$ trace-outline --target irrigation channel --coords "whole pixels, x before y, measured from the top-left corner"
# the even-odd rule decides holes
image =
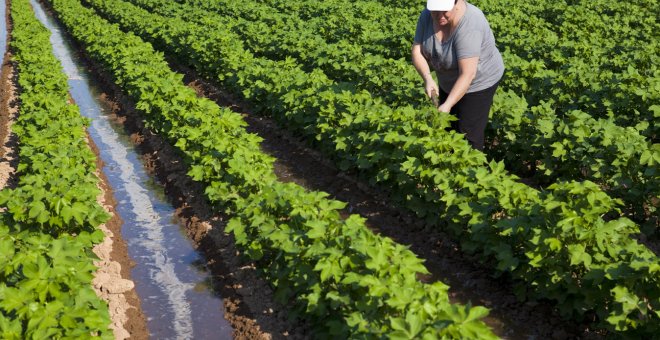
[[[210,277],[205,268],[205,262],[175,220],[175,209],[167,201],[162,187],[155,178],[148,174],[128,135],[107,116],[110,111],[99,98],[101,92],[77,58],[73,48],[63,37],[60,27],[44,10],[39,2],[32,0],[32,5],[39,20],[52,32],[51,41],[55,55],[61,62],[68,79],[71,95],[79,107],[82,114],[92,120],[88,132],[99,150],[99,156],[104,163],[102,170],[107,177],[117,203],[116,210],[123,221],[122,236],[128,245],[128,254],[136,264],[130,272],[145,315],[150,336],[156,339],[230,339],[232,328],[225,319],[222,298],[210,288]]]

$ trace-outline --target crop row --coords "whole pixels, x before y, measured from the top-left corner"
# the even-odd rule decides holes
[[[0,190],[0,205],[5,210],[0,216],[0,337],[4,339],[49,338],[112,338],[107,304],[96,295],[91,284],[94,272],[92,247],[103,240],[104,234],[96,228],[109,217],[97,201],[99,181],[95,174],[96,169],[95,158],[87,143],[85,128],[88,122],[81,116],[77,107],[68,103],[67,79],[51,50],[50,32],[37,21],[27,0],[12,0],[11,5],[11,18],[13,25],[11,44],[17,69],[20,95],[19,117],[12,127],[19,141],[17,177],[19,181],[15,188]]]
[[[513,7],[510,0],[498,0],[484,4],[499,45],[521,58],[538,61],[537,73],[540,80],[547,81],[549,86],[528,88],[525,93],[532,95],[527,99],[532,103],[548,101],[561,112],[569,112],[575,109],[583,110],[596,118],[608,118],[621,126],[634,127],[654,143],[658,141],[658,125],[651,122],[660,118],[660,56],[658,52],[660,45],[659,25],[652,15],[641,17],[633,13],[659,10],[628,2],[613,4],[607,1],[586,1],[578,5],[561,2],[537,3],[516,3]],[[565,20],[556,22],[559,12]],[[601,8],[597,11],[591,7],[598,3]]]
[[[205,183],[208,199],[232,217],[226,229],[235,235],[236,241],[259,266],[276,288],[276,297],[283,302],[297,301],[297,311],[317,322],[318,333],[344,337],[363,333],[394,337],[494,337],[480,319],[487,314],[487,309],[448,303],[447,288],[443,283],[424,284],[416,280],[417,273],[427,273],[421,261],[405,247],[372,233],[365,227],[363,219],[354,215],[344,220],[338,212],[346,204],[326,198],[326,193],[308,191],[297,185],[278,182],[273,172],[273,159],[259,151],[259,137],[245,132],[245,124],[238,115],[227,109],[222,109],[207,99],[198,98],[193,90],[182,84],[182,76],[170,71],[162,56],[137,37],[120,31],[74,0],[56,0],[51,3],[60,19],[91,57],[113,76],[116,83],[135,101],[137,109],[143,112],[148,126],[166,138],[175,146],[190,169],[189,174],[193,179]]]
[[[657,126],[647,123],[659,117],[660,72],[657,68],[658,29],[652,15],[639,21],[634,13],[657,11],[645,1],[610,6],[607,1],[601,1],[600,6],[555,2],[550,6],[542,2],[513,2],[508,0],[474,2],[487,14],[499,44],[509,68],[504,82],[520,94],[533,106],[549,101],[558,114],[577,109],[584,111],[597,118],[610,118],[621,126],[630,126],[640,130],[648,138],[657,141]],[[292,16],[300,15],[310,22],[303,25],[315,31],[320,29],[314,18],[323,22],[344,22],[344,26],[361,26],[359,33],[336,29],[336,39],[362,37],[357,44],[367,49],[373,44],[383,46],[384,51],[374,53],[397,59],[408,59],[417,18],[424,5],[418,1],[387,4],[370,1],[351,2],[344,0],[323,1],[322,5],[313,0],[289,1],[270,0],[254,5],[260,13],[280,11]],[[569,22],[574,26],[562,27],[560,32],[541,17],[535,17],[533,13],[547,10],[546,16],[563,17],[566,12],[576,16]],[[597,31],[581,40],[567,32],[585,31],[584,22],[599,22],[598,28],[611,27],[607,30]],[[224,12],[226,7],[225,1],[182,0],[207,9]],[[518,69],[517,64],[526,61],[527,69]],[[616,7],[615,15],[606,16],[612,11],[609,7]],[[381,38],[383,31],[389,36],[389,40]],[[594,11],[590,7],[600,7],[600,12]],[[390,20],[396,25],[385,25]],[[245,15],[238,11],[233,11],[238,15]],[[632,28],[642,28],[635,32]],[[376,38],[370,42],[369,36]]]
[[[227,1],[214,2],[205,0],[180,0],[176,2],[207,6],[211,9],[220,11],[230,16],[252,18],[256,22],[262,17],[271,13],[284,13],[291,17],[299,18],[300,23],[292,28],[306,27],[311,31],[317,32],[317,36],[330,43],[346,41],[352,45],[361,46],[368,53],[398,59],[402,50],[409,50],[412,37],[415,27],[409,25],[410,9],[390,8],[383,6],[377,2],[353,1],[313,1],[309,4],[301,1],[270,1],[242,3]],[[255,11],[251,14],[246,13],[246,5]],[[406,32],[397,36],[394,32]]]
[[[518,58],[533,61],[540,67],[532,72],[538,81],[547,81],[553,86],[527,86],[526,99],[535,105],[541,101],[553,101],[559,112],[567,112],[573,109],[581,109],[596,117],[609,117],[620,125],[636,127],[655,142],[658,137],[658,126],[649,122],[660,117],[660,71],[657,67],[659,59],[658,49],[660,25],[656,19],[659,13],[654,0],[637,0],[613,4],[605,0],[590,1],[514,2],[507,0],[473,2],[486,13],[493,28],[499,45]],[[396,37],[407,34],[406,27],[414,27],[417,16],[423,5],[417,1],[385,1],[377,5],[386,7],[382,12],[416,9],[408,18],[408,23],[397,25],[402,29],[391,34]],[[342,6],[347,0],[334,0],[324,6]],[[265,2],[276,8],[282,8],[278,0],[270,0]],[[346,15],[328,12],[323,16],[332,22],[334,16]],[[312,1],[296,1],[300,7],[311,7]],[[407,51],[400,48],[398,57],[406,57]],[[641,18],[635,13],[651,13]],[[372,1],[361,1],[366,6]],[[518,83],[526,80],[512,79]]]
[[[636,0],[613,4],[607,0],[587,1],[518,2],[509,0],[473,2],[487,14],[499,45],[505,52],[505,58],[532,61],[536,68],[527,70],[532,79],[522,79],[517,71],[508,72],[510,81],[526,88],[520,91],[533,106],[543,101],[551,101],[559,113],[580,109],[597,118],[608,117],[622,126],[635,127],[654,142],[658,139],[658,127],[650,122],[660,117],[660,71],[657,67],[660,25],[656,19],[660,11],[652,0]],[[417,17],[424,6],[423,0],[371,2],[357,1],[363,5],[352,5],[350,1],[342,0],[325,1],[321,4],[308,0],[295,1],[296,5],[283,5],[284,1],[269,0],[264,2],[273,8],[292,13],[288,8],[304,8],[306,13],[314,13],[329,21],[359,17],[359,8],[373,8],[375,13],[388,13],[394,11],[402,16],[408,13],[407,18],[399,17],[387,33],[392,37],[407,37],[410,44]],[[386,55],[396,58],[408,58],[407,48],[398,48]],[[205,0],[182,0],[214,7],[213,2]],[[379,29],[360,21],[372,32]],[[325,11],[326,8],[343,8],[343,11]],[[650,13],[640,18],[636,13]],[[339,29],[338,34],[349,37]]]
[[[246,48],[256,56],[276,60],[294,59],[307,73],[319,68],[328,78],[347,86],[347,90],[368,90],[372,95],[382,98],[385,103],[394,106],[430,107],[431,103],[425,96],[419,84],[420,77],[410,63],[370,53],[363,47],[346,39],[328,42],[315,30],[309,27],[304,19],[271,11],[265,12],[257,12],[264,5],[254,2],[242,3],[243,11],[236,17],[228,4],[214,14],[205,9],[164,0],[136,0],[130,2],[157,14],[168,17],[175,17],[213,29],[229,30],[241,38]]]
[[[490,149],[488,154],[503,161],[515,172],[526,176],[530,175],[529,167],[534,168],[533,175],[537,182],[544,185],[561,180],[591,180],[598,184],[612,197],[622,199],[624,212],[636,221],[645,225],[644,233],[655,233],[655,220],[648,221],[656,210],[653,201],[660,190],[660,144],[652,145],[633,128],[623,128],[608,120],[591,118],[586,112],[574,111],[559,116],[549,102],[532,107],[511,89],[496,93],[492,125],[498,145]],[[274,12],[259,11],[263,4],[251,2],[241,4],[244,10],[235,17],[230,5],[222,6],[214,1],[217,15],[209,14],[206,8],[179,5],[163,0],[131,0],[136,4],[152,12],[202,25],[210,30],[231,31],[239,36],[248,50],[258,57],[280,60],[293,57],[304,71],[321,70],[329,79],[346,86],[346,90],[366,90],[393,107],[403,107],[411,105],[417,110],[430,107],[421,90],[417,73],[408,61],[388,59],[381,56],[365,54],[362,48],[345,41],[328,44],[301,19]],[[507,60],[507,66],[520,75],[533,68],[534,63],[520,59]],[[510,88],[506,83],[503,88]]]
[[[552,185],[545,191],[539,192],[517,182],[517,178],[507,174],[502,163],[486,163],[484,155],[471,149],[458,133],[440,131],[448,125],[449,116],[441,115],[435,128],[418,119],[419,112],[403,109],[393,110],[375,100],[366,92],[349,92],[325,78],[321,72],[305,72],[291,60],[275,61],[255,57],[244,49],[241,40],[228,31],[212,30],[174,18],[164,18],[122,1],[85,1],[106,17],[141,36],[234,91],[241,91],[249,101],[266,105],[293,129],[313,139],[344,168],[356,170],[372,181],[391,189],[394,197],[433,224],[448,223],[447,228],[460,239],[465,250],[478,253],[502,273],[509,273],[526,284],[521,291],[534,297],[554,300],[565,315],[581,316],[594,310],[605,325],[618,330],[652,332],[657,325],[657,311],[660,304],[658,257],[630,237],[638,228],[626,218],[605,220],[601,217],[614,209],[614,202],[593,183],[560,182]]]

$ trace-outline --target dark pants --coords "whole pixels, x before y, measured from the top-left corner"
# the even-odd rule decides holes
[[[473,148],[479,150],[484,150],[485,129],[488,122],[489,112],[493,102],[494,95],[498,86],[499,82],[494,85],[486,89],[479,91],[465,94],[457,104],[455,104],[450,113],[458,118],[458,121],[452,121],[452,129],[465,135],[468,141]],[[448,96],[446,92],[440,90],[440,95],[441,103],[445,101]]]

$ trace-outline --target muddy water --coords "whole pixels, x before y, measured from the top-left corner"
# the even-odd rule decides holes
[[[136,264],[131,273],[146,317],[150,334],[154,339],[231,339],[231,328],[223,316],[223,306],[221,298],[210,289],[210,278],[204,268],[203,261],[174,219],[174,208],[167,202],[162,188],[145,170],[128,137],[119,126],[114,125],[106,115],[111,111],[98,100],[99,91],[71,52],[71,47],[63,38],[59,27],[43,10],[39,3],[32,0],[32,5],[40,21],[52,32],[51,41],[56,57],[60,60],[69,79],[70,92],[84,116],[93,119],[88,132],[100,150],[100,156],[105,164],[102,170],[108,178],[117,202],[116,210],[123,220],[122,237],[127,241],[129,254]]]

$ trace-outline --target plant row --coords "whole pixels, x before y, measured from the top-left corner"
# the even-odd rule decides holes
[[[659,117],[660,73],[657,68],[658,25],[651,15],[640,21],[635,14],[656,10],[645,1],[609,6],[607,1],[600,1],[600,11],[591,10],[596,5],[555,2],[550,6],[543,2],[513,3],[509,0],[475,2],[486,13],[509,67],[505,80],[517,93],[524,94],[529,103],[535,106],[542,101],[550,101],[559,114],[577,109],[584,111],[597,118],[610,118],[622,126],[635,127],[653,141],[657,140],[657,127],[649,122]],[[286,1],[273,0],[255,5],[259,10],[255,13],[281,11],[289,15],[302,17],[307,27],[316,32],[323,31],[315,22],[342,22],[345,27],[361,27],[357,34],[337,27],[335,36],[353,41],[357,35],[364,38],[356,44],[368,49],[372,44],[383,46],[384,51],[372,51],[387,57],[409,59],[409,49],[419,13],[424,7],[424,3],[383,4],[371,1],[352,2],[341,0],[319,2],[314,0]],[[574,26],[562,27],[561,32],[543,19],[532,14],[547,10],[546,16],[557,18],[567,13],[576,14],[574,19],[567,21]],[[224,1],[186,0],[185,1],[210,10],[225,11]],[[597,22],[597,28],[611,27],[596,31],[588,37],[575,37],[567,33],[585,31],[584,22]],[[246,15],[235,7],[246,5],[242,3],[232,5],[235,15]],[[526,61],[527,68],[519,68],[517,62]],[[616,14],[608,17],[611,7],[617,8]],[[380,38],[381,33],[386,34],[393,42]],[[510,60],[516,61],[516,65],[511,65]]]
[[[374,100],[368,92],[350,92],[326,78],[320,71],[305,72],[292,60],[276,61],[255,57],[244,48],[240,39],[230,32],[212,30],[174,18],[164,18],[122,1],[86,1],[107,18],[136,33],[234,91],[241,92],[245,98],[273,111],[279,119],[293,129],[317,141],[318,146],[337,161],[340,167],[357,171],[371,182],[391,189],[393,198],[416,212],[432,224],[444,224],[461,242],[464,250],[480,254],[502,273],[508,273],[522,282],[521,291],[532,297],[552,299],[566,316],[580,317],[594,310],[604,326],[623,331],[652,332],[656,329],[660,299],[658,258],[629,236],[639,231],[637,226],[626,218],[606,220],[602,217],[616,210],[614,202],[593,183],[559,182],[540,192],[523,185],[505,171],[503,163],[487,163],[484,155],[472,149],[459,134],[443,131],[451,118],[447,115],[439,115],[433,128],[420,118],[416,110],[401,108],[394,110]]]
[[[583,110],[596,118],[608,118],[620,125],[637,129],[651,141],[658,142],[658,125],[651,122],[660,118],[660,56],[658,52],[660,45],[660,25],[651,14],[640,18],[636,13],[659,10],[631,2],[612,4],[606,1],[588,1],[578,4],[571,4],[563,2],[535,3],[528,2],[511,4],[509,0],[487,1],[483,5],[497,39],[498,45],[521,58],[538,61],[538,69],[532,74],[550,86],[534,86],[530,83],[525,92],[530,103],[548,101],[561,112],[569,112],[575,109]],[[557,21],[558,12],[565,20]],[[520,74],[512,74],[518,79]]]
[[[513,172],[526,176],[533,176],[536,181],[545,186],[558,180],[591,180],[598,184],[612,197],[622,199],[625,214],[645,226],[644,231],[648,235],[655,231],[657,221],[652,217],[657,209],[654,202],[660,189],[660,144],[652,145],[633,128],[618,127],[613,121],[593,118],[581,111],[573,111],[559,117],[549,102],[532,107],[512,91],[501,91],[496,94],[491,127],[495,133],[492,138],[497,140],[497,145],[488,149],[489,155],[504,161]],[[212,15],[205,9],[181,5],[162,0],[131,0],[136,4],[152,12],[205,26],[208,30],[229,30],[239,36],[248,50],[255,56],[278,60],[294,57],[304,71],[321,70],[329,78],[337,83],[354,85],[356,89],[369,91],[372,95],[383,98],[384,102],[394,107],[412,106],[418,109],[431,107],[418,83],[419,77],[409,62],[365,54],[361,47],[345,42],[327,44],[316,32],[305,27],[302,19],[271,12],[257,11],[263,4],[250,2],[242,4],[244,10],[239,17],[230,16],[230,6],[222,7],[224,15]],[[506,65],[528,70],[529,62],[522,60],[508,60]]]
[[[236,17],[250,16],[256,20],[270,13],[283,13],[290,17],[299,18],[305,27],[317,33],[317,36],[331,43],[346,41],[353,45],[361,46],[368,53],[382,55],[388,58],[398,59],[402,50],[409,51],[415,26],[409,26],[410,9],[394,8],[387,8],[378,2],[354,1],[270,1],[239,3],[229,1],[187,0],[177,0],[177,2],[191,4]],[[250,14],[246,12],[246,5],[255,11]]]
[[[87,143],[85,128],[88,123],[80,114],[76,106],[68,103],[67,79],[51,49],[50,32],[37,21],[27,0],[12,0],[11,5],[11,20],[13,25],[11,44],[14,62],[17,67],[20,105],[18,119],[11,127],[19,141],[17,176],[19,180],[16,188],[0,190],[0,205],[4,210],[0,217],[0,337],[4,339],[48,338],[112,338],[107,304],[96,295],[91,284],[96,267],[92,264],[96,257],[90,249],[103,240],[104,234],[96,228],[110,217],[97,202],[99,180],[95,174],[96,169],[95,158]]]
[[[423,284],[416,279],[418,273],[427,273],[421,261],[405,247],[369,231],[360,217],[341,218],[339,211],[345,204],[328,198],[326,193],[308,191],[297,185],[278,182],[273,171],[273,159],[259,151],[260,138],[245,131],[245,124],[237,114],[228,109],[220,108],[209,100],[198,98],[193,90],[182,84],[182,77],[169,69],[162,55],[134,35],[124,33],[74,0],[54,0],[53,4],[59,18],[88,54],[113,76],[115,81],[135,102],[149,127],[168,139],[175,146],[190,169],[189,174],[193,179],[205,183],[207,198],[232,217],[226,230],[234,234],[237,243],[276,287],[276,297],[283,303],[295,301],[298,312],[316,322],[318,334],[335,337],[456,338],[493,338],[492,332],[479,320],[488,313],[486,308],[449,304],[446,285],[441,283]]]
[[[216,13],[211,13],[206,9],[164,0],[135,0],[129,2],[163,16],[180,18],[185,21],[202,25],[210,29],[230,30],[242,39],[246,48],[256,56],[276,60],[295,59],[305,71],[310,72],[315,69],[319,69],[332,80],[343,83],[356,89],[369,91],[373,95],[382,98],[385,103],[394,106],[430,107],[431,103],[424,95],[423,88],[419,86],[419,76],[409,62],[388,58],[366,51],[364,47],[346,39],[329,42],[325,39],[302,18],[271,11],[258,11],[264,5],[254,2],[240,4],[243,9],[239,15],[235,15],[231,9],[236,3],[230,6],[231,0]]]
[[[589,1],[573,0],[546,2],[513,2],[509,0],[477,1],[473,3],[485,12],[493,29],[500,47],[518,58],[537,62],[538,70],[529,70],[536,82],[530,82],[522,77],[515,69],[509,71],[509,79],[528,88],[523,92],[527,100],[534,105],[542,101],[552,101],[559,113],[580,109],[597,118],[610,118],[622,126],[635,127],[651,140],[657,143],[658,127],[652,121],[660,118],[660,72],[659,65],[660,24],[656,19],[660,13],[655,0],[637,0],[613,4],[605,0]],[[415,21],[424,4],[417,1],[386,1],[379,4],[387,9],[382,12],[415,9],[408,18],[408,25],[402,24],[396,27],[415,27]],[[296,2],[300,6],[319,7],[313,5],[313,1],[302,0]],[[391,33],[395,38],[406,34],[406,29]],[[341,6],[346,0],[333,0],[334,6]],[[401,48],[399,57],[406,57],[408,52]],[[540,82],[549,82],[549,86],[533,86]],[[326,13],[325,17],[332,19],[333,13]],[[636,13],[650,13],[642,18]],[[367,4],[371,1],[360,1]]]

